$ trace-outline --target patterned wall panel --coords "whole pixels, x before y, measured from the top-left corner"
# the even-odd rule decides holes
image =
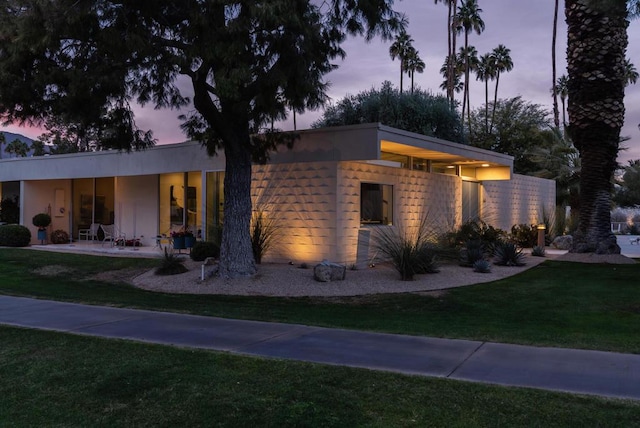
[[[522,175],[514,174],[511,181],[487,181],[483,183],[483,220],[495,226],[509,231],[514,224],[534,224],[541,221],[543,212],[552,213],[555,206],[555,181]]]

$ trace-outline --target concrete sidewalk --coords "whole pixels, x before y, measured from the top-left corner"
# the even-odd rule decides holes
[[[87,335],[214,350],[265,357],[289,359],[471,381],[563,391],[640,400],[640,355],[569,349],[533,347],[483,342],[373,333],[287,324],[250,321],[84,305],[16,297],[0,296],[0,324],[50,330]]]

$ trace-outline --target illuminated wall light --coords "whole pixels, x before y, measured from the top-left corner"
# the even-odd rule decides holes
[[[483,167],[487,167],[491,166],[487,163],[485,163],[480,165]]]
[[[455,165],[450,165],[446,166],[447,169],[451,169],[455,168]]]

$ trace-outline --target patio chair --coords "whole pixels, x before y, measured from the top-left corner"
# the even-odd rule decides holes
[[[114,225],[100,225],[101,228],[103,232],[104,236],[102,240],[102,244],[104,247],[105,242],[109,241],[111,244],[111,246],[113,246],[115,241],[115,234]]]
[[[98,231],[100,227],[100,223],[92,223],[88,229],[79,229],[78,234],[78,239],[81,240],[84,238],[84,240],[93,240],[98,238]]]

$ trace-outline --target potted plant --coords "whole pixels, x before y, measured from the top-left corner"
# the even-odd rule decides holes
[[[44,213],[40,213],[35,215],[32,219],[32,224],[38,228],[37,239],[41,241],[42,245],[47,240],[47,236],[46,229],[51,223],[51,219],[50,215]]]
[[[171,235],[173,242],[173,248],[179,250],[188,248],[192,248],[195,242],[195,238],[192,232],[188,230],[179,230],[181,231],[172,232]]]

